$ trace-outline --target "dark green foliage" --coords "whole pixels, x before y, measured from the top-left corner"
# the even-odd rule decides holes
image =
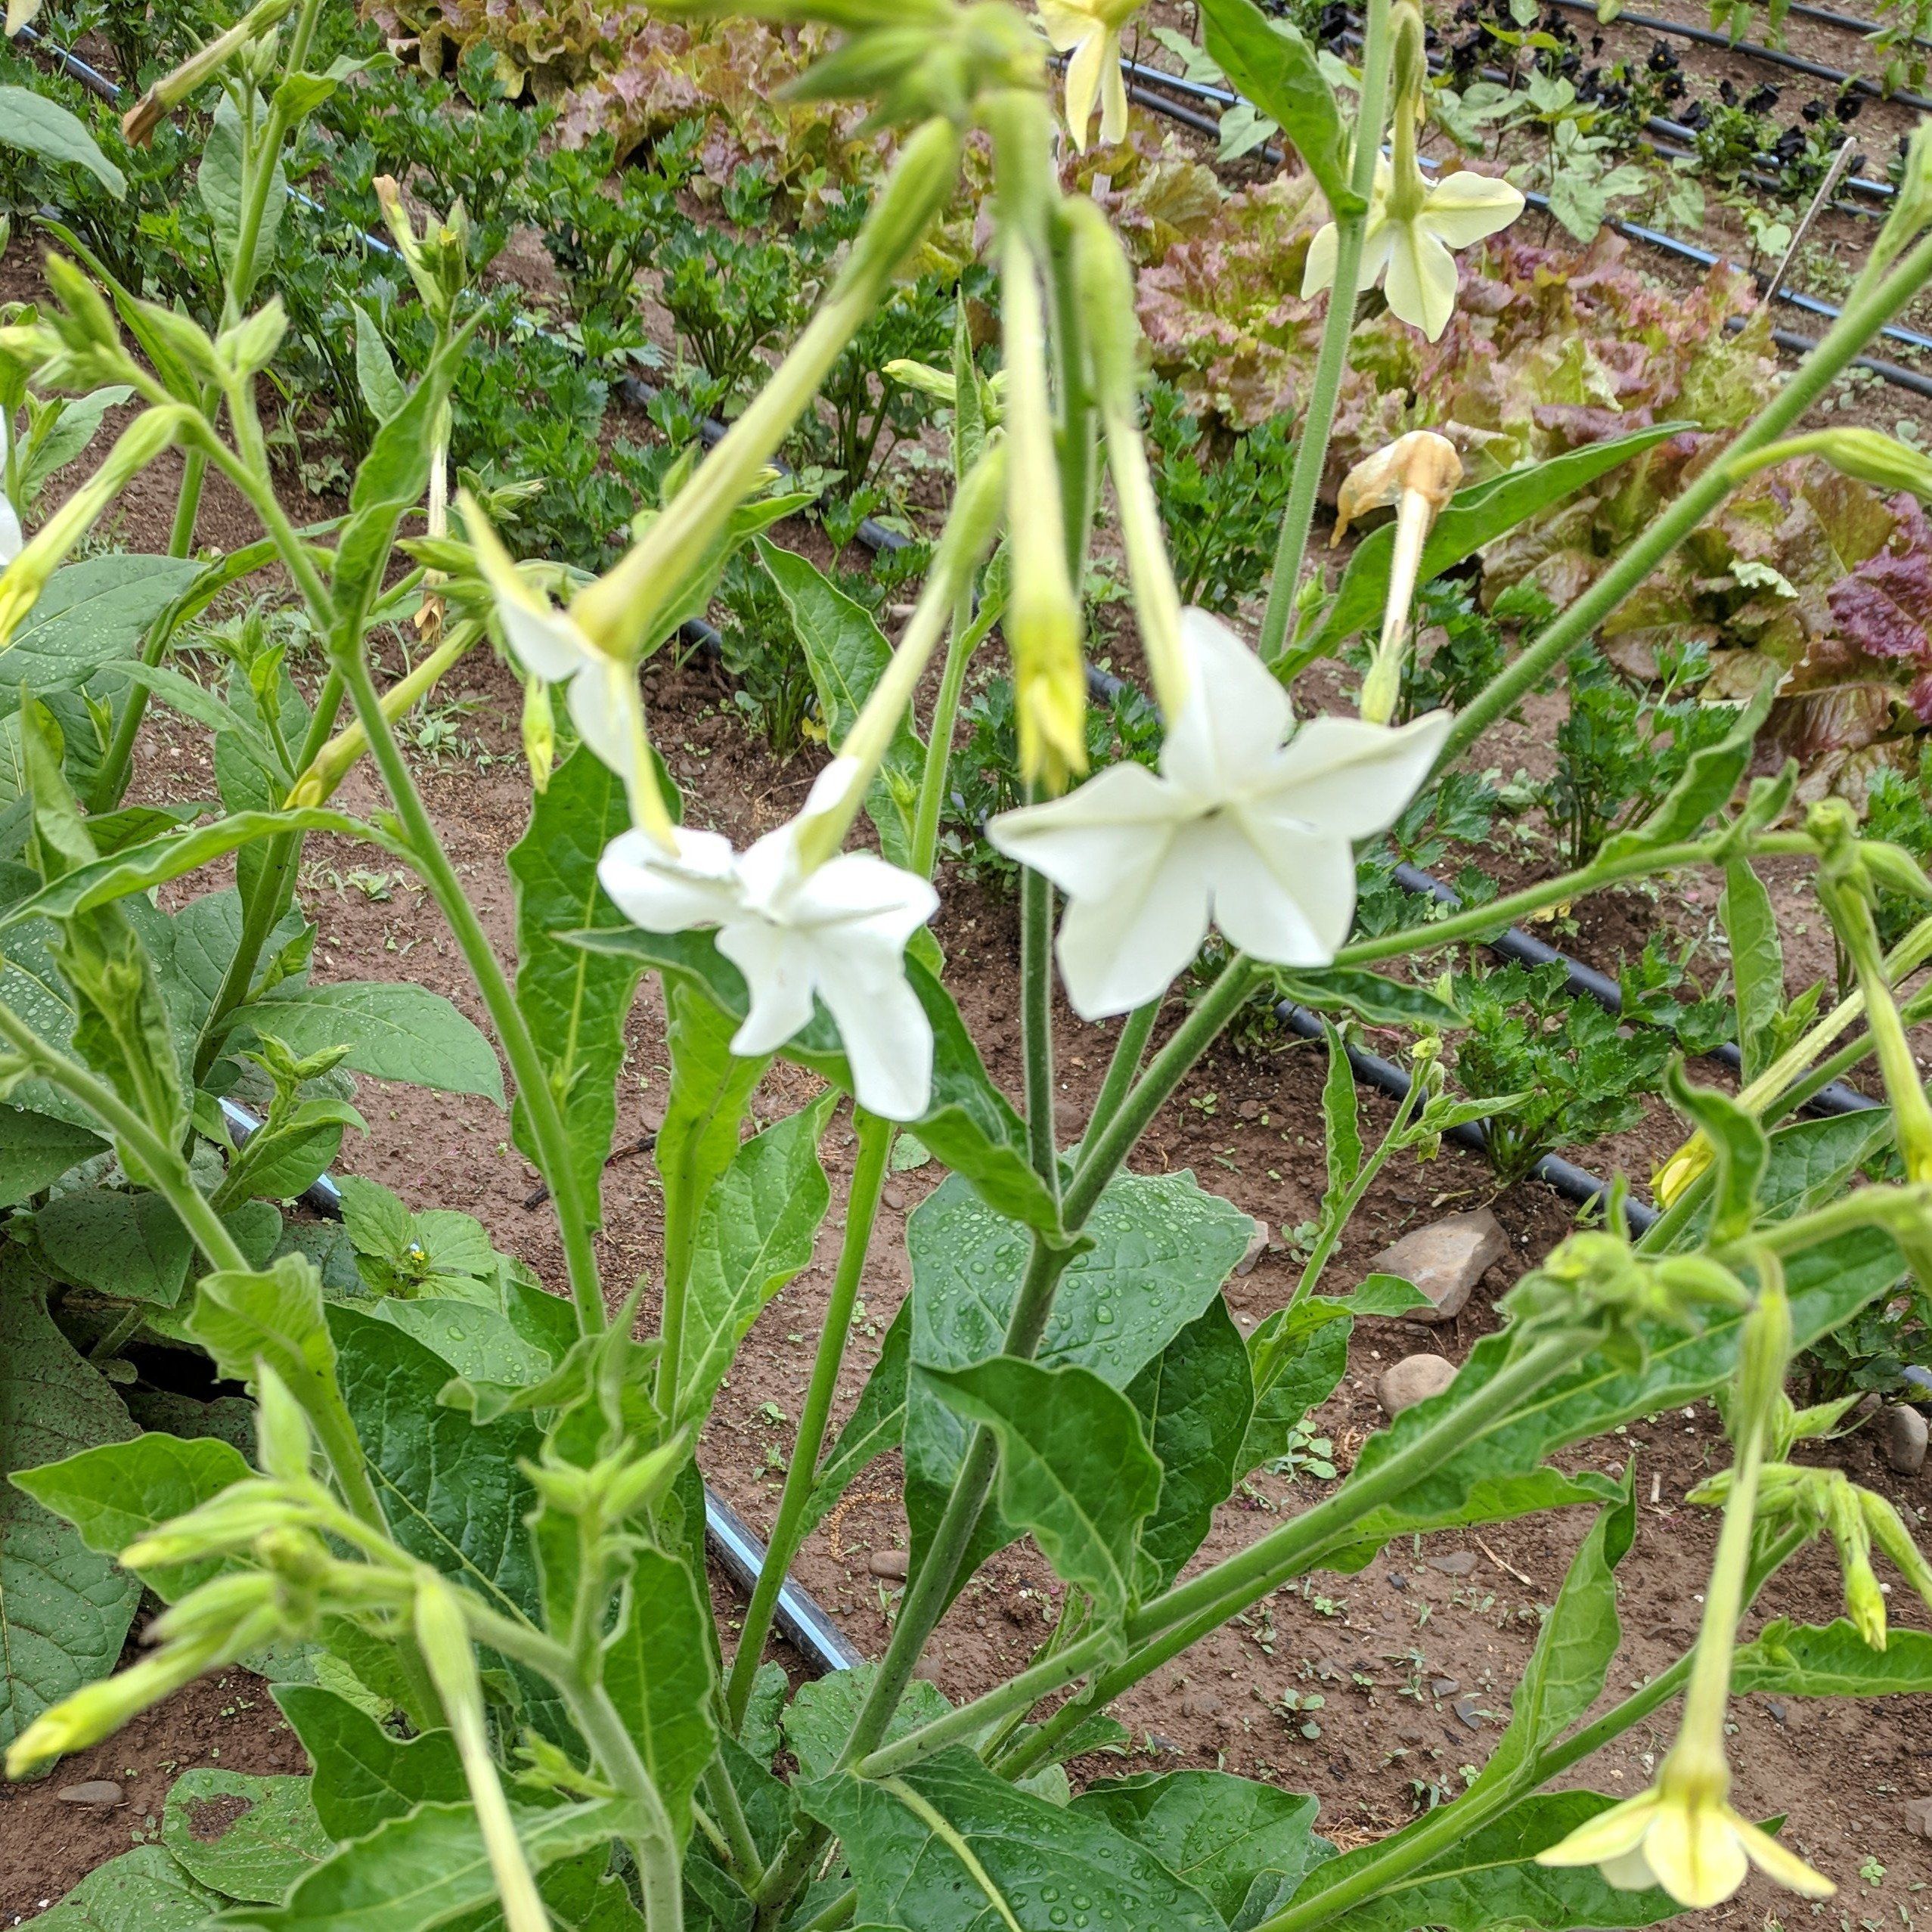
[[[1270,575],[1288,489],[1293,451],[1286,418],[1274,418],[1242,433],[1208,437],[1177,389],[1158,380],[1150,391],[1146,435],[1156,494],[1173,550],[1173,563],[1182,600],[1217,611],[1229,610],[1265,584]]]
[[[1868,795],[1866,831],[1869,836],[1901,846],[1923,865],[1932,865],[1932,743],[1921,743],[1915,773],[1884,767],[1873,780]],[[1881,884],[1875,910],[1882,944],[1890,948],[1932,909],[1914,896]]]
[[[1420,792],[1404,810],[1388,834],[1387,845],[1359,859],[1356,923],[1358,933],[1370,938],[1422,923],[1434,912],[1431,901],[1397,884],[1394,875],[1397,864],[1406,863],[1437,876],[1453,845],[1478,847],[1488,839],[1497,806],[1497,792],[1484,778],[1467,771],[1450,771],[1434,789]],[[1480,904],[1496,895],[1499,887],[1493,871],[1474,863],[1462,864],[1450,882],[1464,904]]]
[[[1454,1044],[1454,1065],[1458,1082],[1470,1095],[1523,1093],[1527,1096],[1518,1108],[1489,1124],[1490,1155],[1499,1177],[1506,1181],[1522,1178],[1548,1152],[1583,1146],[1636,1125],[1642,1116],[1644,1097],[1658,1089],[1673,1045],[1669,1034],[1647,1026],[1626,1033],[1618,1019],[1592,1001],[1570,996],[1565,968],[1554,963],[1532,969],[1515,964],[1457,975],[1452,997],[1469,1022]]]

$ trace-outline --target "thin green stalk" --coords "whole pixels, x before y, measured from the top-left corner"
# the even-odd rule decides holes
[[[10,1041],[40,1077],[70,1094],[100,1119],[115,1138],[131,1149],[215,1270],[248,1272],[251,1265],[220,1217],[193,1181],[186,1160],[103,1079],[51,1047],[6,1004],[0,1003],[0,1036]]]
[[[741,1727],[784,1580],[802,1539],[803,1520],[812,1493],[877,1211],[895,1131],[892,1122],[857,1109],[854,1120],[857,1144],[838,1263],[792,1455],[764,1557],[755,1586],[726,1686],[725,1702],[729,1726],[734,1735]]]
[[[764,1879],[764,1868],[748,1819],[721,1752],[715,1755],[705,1775],[705,1788],[722,1823],[724,1847],[736,1872],[740,1885],[748,1892],[755,1890]]]
[[[1044,875],[1029,868],[1023,870],[1021,883],[1022,1028],[1025,1102],[1029,1151],[1033,1166],[1050,1194],[1057,1200],[1059,1192],[1059,1161],[1053,1115],[1054,1075],[1052,1026],[1052,887]]]
[[[1104,1132],[1117,1114],[1140,1071],[1146,1047],[1164,999],[1164,994],[1130,1012],[1124,1019],[1100,1092],[1096,1098],[1082,1140],[1088,1143]]]
[[[1932,272],[1932,234],[1927,234],[1878,287],[1850,301],[1827,335],[1760,414],[1668,507],[1627,546],[1611,568],[1556,619],[1456,718],[1436,762],[1437,771],[1447,771],[1493,724],[1549,675],[1633,593],[1736,485],[1732,463],[1778,439],[1811,407],[1877,331],[1913,298]]]
[[[532,1128],[544,1177],[550,1190],[580,1329],[586,1333],[601,1331],[607,1322],[591,1229],[557,1099],[511,988],[461,882],[445,852],[394,736],[365,659],[358,650],[345,655],[338,665],[420,872],[443,913],[488,1011]]]
[[[911,839],[911,869],[930,879],[935,867],[938,828],[949,771],[953,737],[972,650],[967,635],[973,627],[972,591],[968,584],[955,601],[941,683],[930,725]]]
[[[1292,1307],[1314,1289],[1359,1205],[1390,1155],[1394,1152],[1419,1100],[1423,1089],[1420,1081],[1413,1081],[1399,1104],[1394,1121],[1359,1171],[1333,1214],[1326,1217],[1301,1274],[1285,1306]]]
[[[1337,219],[1337,259],[1324,327],[1296,451],[1260,634],[1259,656],[1273,665],[1282,654],[1300,583],[1342,380],[1348,365],[1364,241],[1386,113],[1391,50],[1389,24],[1391,0],[1369,0],[1365,17],[1363,65],[1349,185],[1362,205],[1360,212]]]
[[[90,809],[98,814],[119,805],[128,782],[133,751],[149,699],[147,687],[135,684],[129,690],[123,709],[90,792]],[[206,454],[196,448],[186,453],[181,490],[166,554],[169,557],[185,558],[192,554],[195,527],[207,466]],[[156,620],[144,641],[139,662],[148,667],[157,666],[166,655],[175,630],[172,612]]]
[[[642,1815],[642,1828],[627,1839],[637,1866],[647,1932],[682,1932],[684,1921],[681,1862],[671,1822],[656,1786],[609,1695],[601,1685],[585,1686],[569,1673],[560,1683],[575,1720],[606,1775]]]
[[[1056,221],[1048,246],[1055,359],[1060,421],[1057,436],[1069,578],[1077,590],[1084,581],[1098,481],[1096,455],[1097,415],[1085,348],[1086,335],[1065,225]]]
[[[859,1896],[855,1887],[840,1895],[800,1929],[800,1932],[839,1932],[855,1918]]]

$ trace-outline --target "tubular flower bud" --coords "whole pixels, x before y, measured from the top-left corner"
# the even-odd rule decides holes
[[[93,476],[75,490],[0,573],[0,650],[5,649],[57,569],[132,479],[177,439],[192,414],[181,406],[165,405],[144,411],[125,430]]]
[[[259,0],[240,20],[150,87],[122,119],[123,135],[132,145],[146,146],[162,119],[247,48],[250,42],[274,28],[290,10],[293,0]]]
[[[1679,1730],[1652,1789],[1598,1815],[1537,1856],[1537,1863],[1559,1868],[1595,1865],[1607,1882],[1620,1890],[1662,1886],[1682,1906],[1706,1909],[1733,1896],[1754,1865],[1779,1884],[1806,1898],[1830,1897],[1836,1887],[1789,1850],[1738,1814],[1727,1802],[1731,1779],[1725,1751],[1725,1725],[1738,1620],[1742,1608],[1760,1485],[1763,1447],[1788,1360],[1791,1337],[1790,1310],[1775,1260],[1767,1251],[1754,1258],[1762,1282],[1756,1306],[1742,1325],[1738,1379],[1730,1419],[1737,1451]]]
[[[1061,484],[1054,448],[1046,370],[1043,308],[1034,262],[1024,237],[1011,230],[1004,237],[1001,263],[1005,363],[1008,379],[1008,527],[1013,579],[1005,625],[1012,656],[1022,776],[1055,792],[1086,769],[1086,696],[1081,607],[1068,571]]]
[[[535,791],[540,794],[546,791],[554,768],[556,740],[556,724],[548,684],[539,677],[526,677],[521,716],[521,739]]]
[[[1423,550],[1434,523],[1462,481],[1464,466],[1453,443],[1433,431],[1411,431],[1356,466],[1344,479],[1338,497],[1337,520],[1330,547],[1338,542],[1351,523],[1372,509],[1395,506],[1397,518],[1382,629],[1362,692],[1360,714],[1368,722],[1385,724],[1393,717],[1400,693],[1404,650]]]
[[[1886,492],[1907,492],[1924,501],[1932,501],[1932,460],[1893,436],[1866,428],[1848,426],[1779,440],[1730,464],[1731,474],[1738,480],[1768,467],[1805,455],[1818,455],[1843,474]]]

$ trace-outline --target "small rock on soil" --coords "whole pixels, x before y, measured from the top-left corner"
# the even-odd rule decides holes
[[[873,1552],[869,1557],[867,1568],[871,1575],[885,1580],[904,1582],[907,1578],[909,1571],[909,1556],[907,1552],[898,1549],[883,1549]]]
[[[1254,1230],[1245,1250],[1234,1272],[1237,1276],[1244,1278],[1251,1274],[1268,1247],[1270,1235],[1269,1223],[1258,1217],[1254,1222]]]
[[[56,1794],[59,1803],[92,1808],[109,1808],[118,1806],[124,1801],[124,1793],[120,1785],[110,1780],[97,1779],[84,1782],[62,1788]]]
[[[1404,1357],[1385,1370],[1376,1382],[1377,1397],[1385,1412],[1392,1416],[1447,1388],[1456,1377],[1456,1366],[1440,1356],[1422,1354]]]
[[[1883,1437],[1885,1455],[1892,1468],[1902,1474],[1915,1474],[1923,1468],[1927,1457],[1928,1427],[1926,1419],[1911,1406],[1899,1405],[1889,1409],[1885,1417]]]
[[[1905,1826],[1908,1832],[1928,1839],[1932,1839],[1932,1795],[1909,1800],[1904,1807]]]
[[[1403,1319],[1431,1323],[1447,1321],[1459,1313],[1481,1276],[1509,1252],[1507,1236],[1493,1212],[1484,1208],[1445,1217],[1406,1234],[1382,1251],[1369,1263],[1369,1272],[1395,1275],[1410,1281],[1433,1306],[1431,1309],[1410,1312]]]

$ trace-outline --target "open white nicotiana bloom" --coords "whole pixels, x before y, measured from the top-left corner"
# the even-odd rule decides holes
[[[1069,132],[1076,149],[1084,150],[1096,100],[1101,107],[1100,139],[1103,144],[1115,144],[1124,138],[1128,125],[1128,102],[1121,65],[1122,31],[1140,8],[1140,0],[1039,0],[1040,22],[1053,48],[1069,56],[1065,74],[1065,113]]]
[[[1046,875],[1068,898],[1056,946],[1062,975],[1074,1009],[1090,1021],[1128,1011],[1161,994],[1195,956],[1213,923],[1236,947],[1265,962],[1304,968],[1328,964],[1349,932],[1357,895],[1353,842],[1387,829],[1425,780],[1450,726],[1450,713],[1437,712],[1396,730],[1344,717],[1316,716],[1293,732],[1293,709],[1284,687],[1226,625],[1192,608],[1180,619],[1187,695],[1168,728],[1156,774],[1135,764],[1115,765],[1059,800],[996,816],[987,834],[998,850]]]
[[[1514,223],[1526,206],[1523,194],[1509,182],[1465,171],[1456,171],[1431,185],[1417,175],[1398,193],[1394,170],[1385,161],[1378,164],[1358,280],[1363,288],[1382,281],[1389,310],[1434,342],[1444,333],[1454,310],[1459,278],[1453,251],[1468,247]],[[1304,299],[1333,285],[1339,237],[1332,222],[1319,230],[1309,248],[1301,292]]]
[[[938,898],[929,881],[867,851],[839,852],[814,866],[803,833],[814,818],[836,813],[864,777],[851,759],[839,758],[821,773],[799,817],[764,836],[740,854],[721,833],[674,828],[668,846],[647,830],[626,832],[611,843],[599,865],[599,879],[619,908],[639,927],[659,933],[715,928],[718,950],[743,972],[751,997],[748,1013],[731,1044],[733,1052],[750,1057],[776,1051],[811,1019],[815,996],[823,999],[838,1028],[852,1071],[857,1100],[874,1114],[898,1121],[916,1119],[926,1110],[934,1043],[930,1022],[906,976],[904,954],[909,939],[938,910]]]
[[[1835,1885],[1772,1836],[1740,1816],[1727,1802],[1729,1775],[1720,1758],[1713,1767],[1674,1772],[1667,1758],[1657,1786],[1602,1813],[1537,1856],[1537,1863],[1554,1867],[1598,1866],[1605,1881],[1620,1890],[1635,1890],[1660,1885],[1680,1904],[1692,1910],[1711,1908],[1733,1896],[1754,1865],[1778,1884],[1803,1897],[1820,1900],[1834,1895]]]
[[[25,537],[20,516],[10,498],[0,491],[0,568],[14,561],[25,546]]]

